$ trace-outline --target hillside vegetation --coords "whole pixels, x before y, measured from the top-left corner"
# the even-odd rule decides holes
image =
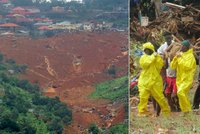
[[[126,115],[128,115],[128,102],[127,104],[128,96],[128,78],[127,76],[123,76],[123,77],[118,78],[100,83],[96,85],[95,86],[95,92],[93,92],[90,96],[91,98],[106,99],[110,100],[113,102],[119,101],[123,100],[126,111]],[[101,129],[100,129],[94,124],[92,124],[89,128],[89,132],[91,132],[94,134],[128,134],[128,124],[126,123],[120,123],[122,124],[118,124],[114,125],[107,130]],[[128,118],[127,116],[126,118]]]
[[[123,76],[125,77],[121,77],[113,80],[106,81],[102,83],[96,85],[95,88],[96,86],[96,91],[91,94],[91,98],[99,98],[108,99],[112,101],[116,101],[118,99],[122,99],[127,97],[128,91],[127,87],[128,85],[128,78],[127,76]]]
[[[21,80],[16,77],[18,73],[25,73],[25,69],[28,66],[22,65],[18,65],[12,60],[5,60],[2,58],[0,66],[0,113],[1,111],[0,118],[0,134],[14,134],[18,133],[35,134],[62,134],[63,126],[70,124],[72,120],[72,114],[71,112],[64,103],[60,102],[59,98],[50,98],[43,96],[40,92],[39,86],[34,84],[30,84],[27,80]]]

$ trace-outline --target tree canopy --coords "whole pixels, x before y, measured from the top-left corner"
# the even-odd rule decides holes
[[[7,63],[8,59],[1,63],[0,72],[0,112],[1,110],[0,119],[0,133],[5,133],[14,134],[18,133],[31,134],[62,134],[63,127],[70,124],[72,120],[72,114],[66,105],[60,101],[58,97],[54,98],[51,98],[43,96],[40,91],[40,87],[38,85],[29,83],[29,81],[25,80],[19,80],[15,75],[11,75],[6,71],[10,68],[15,68],[16,64],[12,62],[8,62]]]

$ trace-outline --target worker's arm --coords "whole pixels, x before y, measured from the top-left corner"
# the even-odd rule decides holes
[[[155,60],[155,58],[154,54],[153,54],[149,56],[147,55],[143,55],[140,60],[140,65],[142,69],[148,68]]]
[[[169,55],[168,54],[173,46],[173,44],[171,44],[164,52],[164,59],[167,59]]]
[[[185,71],[191,70],[195,68],[196,68],[196,61],[194,57],[192,56],[188,57],[188,58],[184,60],[180,60],[179,65],[180,63],[180,67],[181,65]]]
[[[164,59],[167,59],[169,57],[169,53],[171,50],[173,46],[173,43],[171,43],[168,48],[164,51]]]
[[[185,71],[196,69],[196,61],[193,49],[191,49],[187,51],[189,52],[187,53],[191,53],[188,55],[183,57],[183,60],[180,60],[180,63],[179,63],[181,67],[182,65]],[[198,57],[197,55],[196,59]]]
[[[163,45],[162,45],[158,48],[157,52],[158,54],[163,55],[164,53],[163,49]]]
[[[174,41],[178,43],[181,43],[181,40],[179,39],[174,35],[172,35]]]
[[[157,55],[156,58],[155,64],[157,69],[160,70],[161,70],[164,65],[164,61],[160,55]]]
[[[180,58],[176,55],[173,59],[171,63],[170,62],[170,66],[172,69],[176,69],[178,64],[178,58]]]
[[[173,46],[173,43],[171,44],[170,45],[165,51],[165,52],[169,52]]]

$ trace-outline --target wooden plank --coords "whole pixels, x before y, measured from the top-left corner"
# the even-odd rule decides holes
[[[185,22],[189,22],[194,21],[194,18],[190,16],[185,16],[187,17],[181,17],[181,21]]]
[[[197,9],[191,6],[190,8],[200,13],[200,10]]]
[[[179,43],[181,43],[181,41],[174,35],[171,36]]]
[[[164,5],[168,6],[175,7],[183,9],[187,8],[186,7],[172,3],[168,2],[164,3]]]

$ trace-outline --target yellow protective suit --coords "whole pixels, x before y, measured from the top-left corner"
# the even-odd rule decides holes
[[[192,85],[195,72],[196,68],[196,63],[195,58],[193,53],[193,49],[190,49],[186,52],[182,53],[181,57],[179,57],[175,56],[170,64],[171,68],[176,69],[177,71],[177,76],[176,80],[177,88],[177,93],[179,100],[179,104],[182,111],[183,112],[190,112],[191,110],[191,105],[188,97],[188,93]]]
[[[164,62],[160,55],[153,56],[155,54],[149,55],[144,54],[140,59],[140,65],[142,69],[142,71],[139,78],[138,83],[139,92],[140,102],[138,106],[139,115],[145,115],[147,112],[147,105],[149,96],[152,95],[158,103],[160,105],[162,112],[163,115],[169,115],[170,111],[170,109],[166,100],[163,94],[163,82],[160,73],[162,66],[163,68]]]

